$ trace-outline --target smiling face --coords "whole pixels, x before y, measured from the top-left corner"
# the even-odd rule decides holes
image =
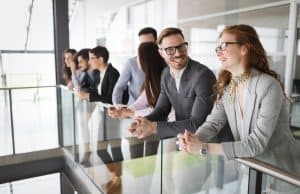
[[[246,47],[236,40],[235,36],[232,34],[227,33],[223,33],[219,40],[218,47],[217,45],[216,51],[217,57],[221,64],[221,68],[231,72],[231,73],[236,74],[242,73],[244,72],[246,57],[247,50]]]
[[[72,53],[68,52],[67,51],[64,55],[64,61],[67,67],[71,67],[72,62],[73,64],[74,57]]]
[[[78,67],[79,67],[81,71],[87,71],[87,70],[89,66],[88,65],[88,61],[83,58],[82,56],[78,56],[77,61],[78,59]]]
[[[162,39],[159,50],[162,57],[163,57],[165,61],[170,67],[171,68],[178,70],[182,69],[183,68],[187,65],[188,61],[188,55],[187,46],[185,45],[185,41],[183,37],[179,34],[173,34]],[[167,50],[176,47],[175,52],[174,54],[167,53]]]
[[[93,54],[94,53],[89,53],[89,64],[90,64],[92,69],[96,69],[101,65],[102,59],[101,57],[97,58],[98,57]]]

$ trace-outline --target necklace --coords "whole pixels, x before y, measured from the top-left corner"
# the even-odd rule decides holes
[[[248,72],[246,72],[238,76],[232,76],[230,82],[230,95],[232,100],[234,99],[236,91],[236,87],[237,88],[239,84],[246,82],[249,78],[250,77],[250,73]]]

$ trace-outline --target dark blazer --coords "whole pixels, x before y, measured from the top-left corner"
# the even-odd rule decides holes
[[[104,103],[108,103],[112,104],[112,93],[115,85],[118,79],[120,74],[119,73],[111,64],[108,64],[105,75],[104,76],[101,88],[101,95],[99,95],[99,93],[97,89],[93,90],[90,94],[90,98],[88,99],[92,102],[93,101],[100,101]],[[98,88],[98,86],[100,83],[100,73],[99,71],[95,71],[93,72],[94,82],[94,88]]]
[[[93,71],[90,76],[88,72],[83,72],[84,74],[84,76],[80,83],[80,90],[85,92],[90,93],[98,89],[96,87],[95,89],[94,79],[93,75],[97,74],[98,70],[93,70]],[[98,72],[98,76],[100,75]]]
[[[195,132],[198,127],[204,122],[208,114],[210,113],[213,106],[213,86],[215,83],[216,79],[212,71],[205,66],[196,61],[189,59],[187,66],[182,75],[180,82],[179,92],[177,92],[176,86],[174,78],[170,74],[170,68],[166,67],[163,71],[161,79],[161,91],[156,105],[152,113],[151,113],[145,117],[152,121],[157,121],[157,126],[158,134],[161,138],[175,136],[179,133],[184,132],[185,129]],[[174,107],[175,111],[176,121],[172,122],[166,122],[167,118],[172,106]]]

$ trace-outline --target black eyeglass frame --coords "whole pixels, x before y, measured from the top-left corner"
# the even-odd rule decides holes
[[[217,47],[216,45],[215,52],[218,53],[218,51],[225,51],[228,46],[228,45],[233,44],[242,44],[242,43],[237,41],[233,42],[234,41],[230,42],[229,41],[227,42],[221,42]]]
[[[179,52],[185,52],[187,50],[188,46],[188,42],[185,42],[177,46],[164,48],[160,48],[160,50],[164,50],[167,55],[174,55],[176,52],[177,49]]]

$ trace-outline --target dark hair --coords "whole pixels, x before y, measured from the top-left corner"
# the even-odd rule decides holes
[[[66,81],[70,81],[71,79],[72,74],[71,71],[70,67],[67,67],[66,63],[65,62],[65,55],[66,53],[70,53],[75,57],[77,51],[74,49],[69,48],[65,50],[64,50],[62,58],[63,64],[63,72],[64,76],[62,76],[66,78],[65,82]],[[75,59],[75,61],[77,67],[77,63]]]
[[[140,45],[138,49],[138,54],[139,60],[142,70],[144,73],[145,77],[141,90],[145,90],[148,102],[150,106],[154,107],[156,104],[160,91],[160,85],[161,75],[162,71],[166,65],[164,60],[160,55],[158,51],[158,46],[153,42],[147,42],[140,44]]]
[[[170,28],[165,28],[160,34],[158,38],[157,43],[159,46],[162,42],[162,41],[164,38],[169,36],[178,34],[182,36],[184,40],[184,36],[181,29],[172,27],[168,27]]]
[[[94,54],[97,58],[102,57],[105,63],[107,63],[109,59],[109,52],[106,47],[100,46],[98,46],[94,48],[89,51],[89,53],[90,53]]]
[[[78,63],[78,58],[80,55],[83,59],[88,61],[89,59],[89,53],[90,49],[87,48],[83,49],[82,49],[77,53],[75,58]]]
[[[144,28],[143,28],[139,31],[138,36],[144,35],[147,34],[152,34],[154,38],[155,42],[157,39],[157,32],[154,28],[150,27],[146,27]]]
[[[267,57],[266,52],[261,43],[258,35],[254,28],[251,26],[243,24],[239,24],[241,25],[236,25],[228,26],[220,33],[219,38],[225,33],[231,34],[235,36],[237,42],[239,42],[247,48],[247,52],[246,67],[244,67],[248,70],[253,68],[259,71],[267,74],[273,77],[280,82],[282,88],[283,90],[283,86],[280,80],[280,76],[274,71],[270,69],[269,64]],[[231,79],[231,73],[223,69],[219,74],[218,79],[215,86],[215,96],[217,97],[217,101],[220,100],[223,95],[224,88],[228,85]]]

